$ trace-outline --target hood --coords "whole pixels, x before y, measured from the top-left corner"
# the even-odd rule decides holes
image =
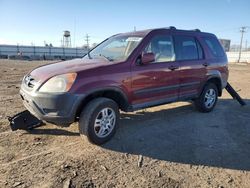
[[[74,59],[72,60],[59,62],[46,65],[39,67],[31,71],[30,75],[36,80],[42,82],[54,76],[67,73],[80,72],[78,71],[87,70],[93,68],[104,66],[106,66],[110,64],[109,62],[103,59]]]

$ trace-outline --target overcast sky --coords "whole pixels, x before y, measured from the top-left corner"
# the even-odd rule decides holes
[[[44,45],[44,41],[51,43],[55,46],[60,46],[64,29],[71,31],[71,41],[73,46],[82,46],[85,42],[85,35],[88,33],[90,37],[90,43],[97,43],[114,34],[133,30],[135,25],[137,30],[152,28],[172,26],[183,29],[189,29],[198,28],[203,31],[215,33],[220,38],[231,39],[233,43],[239,43],[240,39],[239,27],[244,26],[250,26],[250,0],[153,0],[125,0],[121,1],[117,0],[75,0],[70,1],[60,0],[0,0],[0,44],[39,45]],[[244,43],[247,39],[250,46],[250,27],[244,39]]]

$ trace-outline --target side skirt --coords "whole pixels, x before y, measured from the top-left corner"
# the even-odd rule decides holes
[[[180,96],[179,98],[177,97],[168,98],[164,99],[142,103],[131,105],[129,107],[127,111],[130,112],[132,112],[138,110],[147,108],[156,106],[163,105],[175,102],[184,101],[186,101],[194,99],[198,97],[198,95],[196,94],[189,94],[191,95]]]

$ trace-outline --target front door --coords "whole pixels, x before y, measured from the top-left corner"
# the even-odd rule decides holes
[[[142,51],[142,53],[154,53],[155,57],[155,61],[148,64],[133,64],[131,69],[132,81],[132,87],[133,99],[132,104],[139,108],[144,106],[151,106],[159,104],[177,100],[178,96],[179,83],[178,76],[179,65],[175,60],[175,55],[174,51],[173,40],[171,36],[167,34],[159,34],[153,36],[145,47]]]

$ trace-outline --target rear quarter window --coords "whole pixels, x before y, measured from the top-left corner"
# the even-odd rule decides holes
[[[224,50],[223,49],[221,45],[218,40],[214,37],[203,37],[203,39],[208,47],[210,51],[214,57],[221,57],[225,56]]]

